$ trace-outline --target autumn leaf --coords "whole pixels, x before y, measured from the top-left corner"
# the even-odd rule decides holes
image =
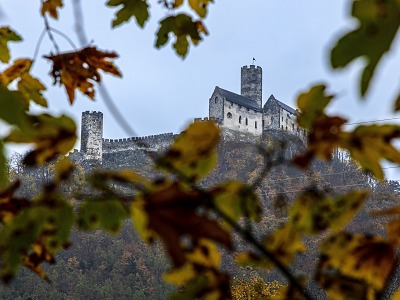
[[[45,0],[47,1],[42,2],[41,13],[43,17],[47,12],[51,17],[53,17],[54,19],[58,19],[58,14],[57,9],[63,7],[63,3],[62,0]]]
[[[316,120],[324,115],[324,110],[333,98],[335,96],[325,94],[326,86],[324,85],[315,85],[310,90],[299,95],[297,99],[297,105],[300,110],[300,113],[297,120],[300,126],[301,126],[305,129],[310,130],[312,126]]]
[[[0,196],[0,223],[4,225],[11,221],[15,216],[21,212],[21,210],[31,205],[30,201],[26,199],[16,197],[15,194],[20,185],[20,181],[16,181],[11,184],[5,189],[1,191]]]
[[[157,163],[158,167],[168,171],[185,177],[184,179],[194,182],[200,179],[212,170],[216,164],[217,158],[216,147],[219,141],[219,130],[213,121],[203,121],[193,123],[177,137],[172,145],[165,154],[158,159]]]
[[[65,87],[71,104],[73,104],[75,97],[76,88],[93,100],[95,94],[93,87],[94,82],[101,83],[101,77],[99,70],[121,77],[122,75],[115,65],[109,59],[117,58],[119,56],[114,52],[105,52],[97,50],[95,47],[87,47],[79,51],[47,56],[45,57],[53,62],[53,67],[51,74],[54,79],[54,84],[63,84]]]
[[[230,182],[225,182],[213,188],[210,192],[213,197],[213,201],[216,207],[233,221],[237,222],[239,218],[243,216],[251,220],[255,221],[259,221],[261,210],[261,206],[258,198],[252,189],[246,185],[238,181],[228,181]],[[229,227],[231,225],[225,224]]]
[[[186,56],[188,50],[189,44],[189,39],[195,46],[200,42],[202,38],[200,34],[208,34],[208,33],[204,25],[201,21],[193,21],[191,17],[185,14],[179,14],[176,16],[171,16],[166,18],[160,22],[160,27],[157,33],[157,37],[155,46],[159,48],[167,43],[169,39],[169,34],[172,33],[175,35],[176,39],[173,45],[177,54],[183,58]]]
[[[302,233],[294,227],[289,224],[285,224],[270,234],[265,237],[263,243],[268,250],[271,251],[280,262],[286,265],[290,264],[294,259],[296,254],[304,252],[307,249],[302,241]],[[273,263],[270,263],[264,267],[274,267]]]
[[[5,156],[5,154],[4,143],[2,139],[0,139],[0,191],[6,184],[8,176],[7,171],[7,160]]]
[[[363,71],[360,82],[360,90],[363,97],[367,91],[375,70],[379,62],[385,53],[389,50],[400,25],[400,5],[398,1],[394,0],[381,1],[371,0],[353,0],[352,12],[352,16],[358,20],[358,27],[354,30],[346,34],[338,40],[331,52],[331,65],[335,68],[340,68],[344,67],[359,57],[366,57],[366,65]]]
[[[359,126],[352,132],[341,142],[341,146],[349,150],[351,157],[357,161],[363,169],[370,172],[379,179],[384,179],[384,174],[380,163],[383,158],[391,162],[400,163],[400,151],[392,144],[394,140],[400,138],[400,126],[396,125],[374,125],[363,126]]]
[[[44,97],[42,92],[46,90],[46,87],[37,79],[33,77],[30,74],[26,73],[25,74],[21,76],[17,86],[18,86],[18,90],[26,99],[31,100],[36,103],[36,104],[41,106],[46,107],[48,106],[47,101]]]
[[[369,286],[377,291],[381,291],[385,285],[396,263],[396,257],[395,250],[391,244],[379,237],[360,234],[353,234],[345,232],[339,232],[324,241],[320,248],[321,258],[319,269],[320,273],[328,272],[328,274],[333,274],[331,270],[337,270],[341,275],[365,282]]]
[[[349,222],[350,222],[361,207],[368,195],[367,191],[352,191],[334,198],[331,197],[323,192],[316,189],[305,190],[296,200],[290,209],[289,221],[297,230],[306,234],[319,234],[326,230],[337,231],[341,230]]]
[[[0,61],[4,63],[8,63],[10,59],[10,52],[8,46],[8,42],[12,41],[17,42],[22,41],[22,39],[18,34],[8,27],[0,27]]]
[[[123,7],[116,13],[116,17],[112,23],[112,27],[118,26],[125,22],[128,22],[134,16],[137,22],[140,27],[144,27],[145,22],[149,19],[149,14],[148,10],[149,6],[145,0],[109,0],[106,5],[112,7],[116,7],[122,5]]]
[[[165,180],[162,182],[155,182],[150,190],[137,197],[133,203],[132,210],[132,219],[139,234],[148,242],[153,240],[158,237],[163,241],[165,247],[173,262],[174,266],[181,267],[187,261],[186,254],[187,247],[182,242],[182,238],[187,237],[192,245],[197,245],[201,239],[205,239],[217,242],[229,248],[233,247],[229,233],[222,228],[217,221],[200,212],[201,207],[206,208],[208,203],[199,192],[191,190],[179,183]]]
[[[40,165],[50,160],[55,158],[59,155],[65,155],[72,149],[76,141],[76,125],[74,121],[68,117],[64,115],[57,118],[46,114],[35,116],[29,116],[29,120],[32,125],[26,130],[22,130],[18,128],[13,129],[9,135],[5,139],[6,142],[22,143],[31,143],[35,144],[35,149],[29,152],[24,159],[24,163],[28,165]]]
[[[12,82],[16,79],[19,78],[29,71],[32,64],[32,61],[28,59],[17,59],[11,66],[6,69],[1,73],[0,74],[0,84],[6,87]]]
[[[15,91],[11,91],[4,87],[0,83],[0,118],[4,121],[11,125],[17,126],[22,130],[28,130],[31,126],[29,117],[25,111],[26,107],[24,100],[25,99],[21,99],[21,94]]]
[[[116,233],[120,230],[122,223],[129,215],[128,210],[120,200],[112,197],[100,196],[101,197],[91,198],[87,199],[81,204],[80,209],[78,222],[81,228],[85,230],[94,229],[99,227],[107,231],[112,233]]]
[[[207,8],[208,4],[214,2],[213,0],[188,0],[189,2],[190,7],[202,18],[205,18],[207,13]]]

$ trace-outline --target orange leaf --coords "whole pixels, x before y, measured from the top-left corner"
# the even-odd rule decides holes
[[[59,54],[44,57],[53,62],[53,68],[51,74],[54,79],[54,83],[64,84],[71,104],[73,104],[75,97],[76,88],[93,100],[95,94],[93,87],[93,82],[101,82],[101,78],[99,70],[121,77],[122,75],[116,66],[109,59],[117,58],[119,56],[114,52],[105,52],[97,50],[95,47],[87,47],[79,51]]]

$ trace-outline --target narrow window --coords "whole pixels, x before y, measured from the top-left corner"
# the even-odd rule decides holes
[[[292,129],[294,132],[294,124],[292,124]]]
[[[257,121],[255,121],[255,129],[257,129]]]
[[[248,125],[248,119],[246,117],[245,121],[245,125]]]
[[[265,120],[262,120],[262,127],[266,126],[265,125]]]
[[[281,125],[282,131],[283,129],[283,125]]]
[[[231,119],[232,117],[232,115],[229,111],[227,114],[227,118]]]
[[[241,116],[239,116],[239,122],[241,125]]]
[[[215,103],[218,103],[218,97],[215,97]]]

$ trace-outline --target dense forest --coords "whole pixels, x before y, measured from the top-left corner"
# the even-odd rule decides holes
[[[56,257],[56,264],[45,266],[51,282],[44,281],[32,273],[24,269],[20,271],[17,277],[7,286],[3,285],[0,294],[0,299],[166,299],[175,288],[163,281],[163,273],[170,267],[160,245],[145,246],[132,228],[132,224],[127,221],[118,235],[114,235],[98,230],[83,232],[77,230],[73,232],[71,246]],[[263,203],[263,218],[253,230],[262,234],[273,231],[288,218],[288,208],[298,193],[307,189],[311,191],[317,186],[328,194],[335,195],[356,188],[365,188],[371,192],[367,203],[349,226],[347,230],[365,233],[383,233],[382,219],[370,217],[371,212],[398,204],[400,200],[400,184],[396,181],[375,181],[351,161],[345,152],[338,152],[329,163],[315,161],[311,170],[306,173],[290,165],[290,158],[304,146],[295,137],[281,133],[279,138],[265,137],[262,143],[272,149],[267,158],[274,163],[269,171],[257,188],[257,192]],[[256,178],[263,164],[268,163],[255,144],[234,141],[223,141],[218,148],[219,162],[217,168],[201,184],[205,186],[214,185],[219,182],[235,179],[250,183]],[[255,269],[239,267],[226,255],[223,259],[223,267],[233,275],[232,290],[234,299],[264,299],[279,292],[279,288],[287,282],[276,272],[259,272]],[[20,195],[38,193],[38,182],[49,180],[52,176],[52,166],[48,165],[41,169],[26,169],[20,162],[21,155],[14,154],[9,161],[9,173],[12,180],[20,178],[24,184],[20,190]],[[78,166],[70,183],[62,188],[76,208],[85,190],[85,168]],[[317,253],[318,239],[308,243],[309,251],[297,259],[296,264],[306,275],[314,270]],[[162,173],[155,174],[149,161],[131,162],[132,167],[138,168],[143,175],[157,177]],[[315,286],[310,288],[319,298],[323,298],[325,294]],[[236,239],[236,246],[238,250],[246,247],[246,243]]]

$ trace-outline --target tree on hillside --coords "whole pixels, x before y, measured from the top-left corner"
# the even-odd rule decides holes
[[[56,253],[69,246],[71,230],[75,225],[81,230],[101,229],[113,233],[118,233],[124,221],[131,218],[139,235],[147,242],[161,241],[172,267],[164,276],[165,280],[180,287],[177,297],[216,299],[230,298],[230,276],[221,267],[221,250],[235,257],[237,264],[262,268],[276,268],[287,278],[288,285],[280,289],[279,297],[290,299],[313,298],[308,289],[309,282],[314,280],[334,299],[371,299],[383,297],[396,265],[400,233],[399,206],[374,214],[391,218],[386,225],[386,236],[349,232],[344,229],[362,206],[369,192],[355,188],[342,193],[331,193],[321,186],[322,178],[316,175],[309,186],[298,193],[289,209],[288,218],[279,227],[259,238],[253,229],[261,218],[262,207],[255,191],[275,168],[288,164],[307,169],[316,159],[330,160],[338,148],[344,149],[363,171],[379,180],[383,179],[382,160],[400,163],[400,153],[393,143],[400,135],[400,125],[360,125],[351,130],[345,130],[346,119],[340,116],[331,116],[325,111],[335,96],[327,93],[327,84],[318,84],[300,94],[297,101],[299,111],[298,124],[309,132],[307,149],[288,161],[281,150],[264,144],[255,146],[263,159],[258,171],[251,167],[249,184],[231,180],[204,187],[200,181],[215,168],[220,132],[212,121],[194,123],[178,136],[169,149],[159,157],[151,157],[157,169],[165,172],[165,177],[154,180],[142,176],[140,170],[95,170],[85,181],[94,193],[79,203],[76,210],[62,187],[73,175],[76,168],[65,156],[76,143],[76,123],[66,115],[56,117],[46,111],[45,86],[29,72],[34,60],[27,58],[11,58],[9,43],[22,42],[22,37],[10,26],[0,27],[0,59],[2,66],[0,77],[0,120],[11,126],[11,131],[0,140],[0,275],[4,282],[10,282],[22,265],[46,280],[50,280],[43,268],[44,263],[54,263]],[[332,68],[343,68],[359,56],[367,59],[360,80],[360,93],[365,95],[381,58],[390,48],[400,25],[400,2],[396,0],[353,0],[352,17],[357,20],[357,27],[339,39],[330,54]],[[41,12],[46,33],[57,52],[43,57],[52,63],[50,76],[65,89],[69,103],[73,104],[77,91],[93,99],[104,72],[121,77],[121,71],[113,64],[118,52],[100,50],[94,45],[64,53],[54,39],[55,30],[49,26],[49,18],[57,19],[63,8],[63,0],[40,0]],[[168,14],[161,20],[156,35],[155,47],[162,47],[173,37],[173,48],[177,55],[185,57],[191,44],[197,45],[208,32],[203,21],[212,0],[161,0],[153,3],[168,8]],[[24,166],[38,166],[54,163],[54,175],[43,183],[38,194],[25,197],[17,196],[21,179],[9,182],[4,147],[8,143],[28,143],[34,148],[22,159]],[[149,18],[150,0],[109,0],[105,5],[116,12],[112,27],[121,26],[133,17],[142,28]],[[310,239],[319,244],[318,261],[313,276],[298,276],[292,269],[299,254],[307,250]],[[237,234],[250,248],[236,254],[232,233]],[[124,198],[114,186],[125,185],[132,189],[134,197]],[[35,113],[29,110],[32,102],[44,108],[44,113]],[[400,110],[400,97],[395,100],[394,111]],[[79,9],[79,0],[74,2]]]

